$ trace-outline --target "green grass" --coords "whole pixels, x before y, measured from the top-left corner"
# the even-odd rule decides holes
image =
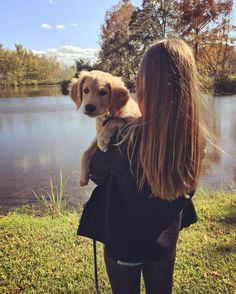
[[[63,293],[67,294],[72,293],[90,294],[95,293],[93,274],[93,254],[92,241],[85,238],[75,236],[80,213],[68,212],[56,218],[48,216],[39,216],[33,211],[18,210],[1,217],[0,254],[1,258],[0,283],[0,293]],[[236,193],[198,191],[194,200],[199,218],[198,223],[181,232],[179,240],[174,278],[174,293],[210,293],[215,294],[235,293],[236,276],[234,270],[236,266],[236,245],[235,240],[236,218]],[[98,251],[99,284],[102,293],[111,293],[104,266],[102,255],[102,247],[100,243]]]

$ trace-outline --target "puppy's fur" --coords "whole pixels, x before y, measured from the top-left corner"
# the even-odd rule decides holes
[[[98,145],[102,151],[106,151],[110,139],[115,129],[119,126],[118,122],[113,121],[104,127],[102,125],[103,121],[110,116],[133,117],[137,117],[141,115],[137,103],[129,96],[129,92],[120,78],[105,72],[95,70],[91,71],[82,71],[78,79],[73,79],[70,85],[70,95],[77,107],[78,110],[81,106],[83,113],[91,117],[96,118],[96,123],[97,137],[92,142],[89,147],[84,153],[82,157],[80,169],[80,185],[83,186],[87,184],[89,180],[89,166],[90,160],[94,153]]]

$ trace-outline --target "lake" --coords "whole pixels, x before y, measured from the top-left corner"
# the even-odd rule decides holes
[[[37,194],[45,194],[50,191],[50,177],[54,184],[59,184],[59,171],[61,168],[65,184],[65,196],[68,203],[79,204],[89,197],[93,184],[86,188],[80,188],[78,183],[79,173],[79,166],[81,155],[95,135],[95,121],[76,111],[75,106],[68,96],[61,96],[59,87],[43,88],[43,92],[26,88],[17,92],[4,91],[1,95],[6,98],[0,98],[0,203],[9,205],[31,203],[36,201],[33,191]],[[207,125],[217,137],[219,146],[225,151],[223,152],[209,149],[207,157],[205,172],[199,186],[225,190],[235,188],[236,176],[236,96],[230,96],[218,97],[206,96],[207,108]]]

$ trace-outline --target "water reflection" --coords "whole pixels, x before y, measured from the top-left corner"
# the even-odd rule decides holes
[[[0,97],[2,98],[21,97],[29,97],[48,96],[60,96],[61,94],[61,89],[60,85],[34,85],[32,86],[14,86],[16,87],[10,86],[1,86],[0,89]]]
[[[75,106],[68,97],[58,96],[60,97],[14,98],[8,99],[4,98],[0,99],[0,163],[1,167],[0,174],[0,203],[26,203],[35,201],[32,190],[38,193],[49,191],[49,177],[58,185],[59,179],[59,167],[63,172],[63,176],[67,182],[65,191],[68,201],[73,203],[82,202],[89,196],[88,189],[80,189],[78,183],[78,173],[81,154],[95,135],[95,122],[75,110]],[[219,145],[225,153],[209,148],[205,167],[206,171],[201,181],[201,186],[227,189],[236,179],[236,96],[230,97],[206,97],[207,105],[206,117],[208,126],[217,137]]]
[[[49,178],[51,177],[54,182],[58,182],[59,176],[59,168],[61,168],[65,178],[70,177],[67,186],[66,192],[68,197],[77,197],[77,201],[87,195],[86,191],[79,189],[78,184],[78,170],[81,153],[86,147],[95,135],[95,124],[94,120],[89,119],[76,111],[74,105],[68,97],[40,97],[36,98],[22,98],[0,99],[0,147],[1,151],[0,158],[1,169],[0,174],[0,201],[6,203],[18,201],[35,201],[32,190],[39,194],[43,190],[49,190]]]
[[[205,116],[208,128],[212,134],[212,138],[221,150],[208,146],[208,150],[205,162],[205,173],[202,179],[201,184],[205,187],[211,187],[217,189],[229,189],[235,185],[236,177],[236,136],[235,132],[236,126],[236,96],[231,96],[217,97],[205,96],[206,106],[206,111]]]

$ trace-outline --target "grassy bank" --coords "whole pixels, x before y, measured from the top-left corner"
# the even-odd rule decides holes
[[[49,216],[36,216],[33,211],[25,213],[21,211],[16,211],[1,217],[1,238],[0,242],[1,262],[1,278],[0,293],[63,293],[67,294],[71,293],[94,294],[92,241],[85,238],[77,238],[76,233],[78,221],[78,212],[69,212],[53,219]],[[236,258],[235,230],[236,226],[236,197],[235,193],[199,191],[195,197],[195,203],[199,217],[199,221],[189,229],[182,231],[179,239],[175,273],[174,278],[174,293],[223,293],[234,293],[236,282],[235,268]],[[99,281],[101,293],[111,293],[102,258],[102,246],[99,244],[98,253]]]
[[[214,82],[214,92],[218,94],[236,94],[236,74],[232,75],[227,75],[220,77],[216,78]]]
[[[204,91],[208,92],[212,92],[217,95],[235,95],[236,93],[236,74],[232,74],[230,75],[225,75],[214,78],[214,79],[208,76],[200,76],[200,81],[202,85]]]

